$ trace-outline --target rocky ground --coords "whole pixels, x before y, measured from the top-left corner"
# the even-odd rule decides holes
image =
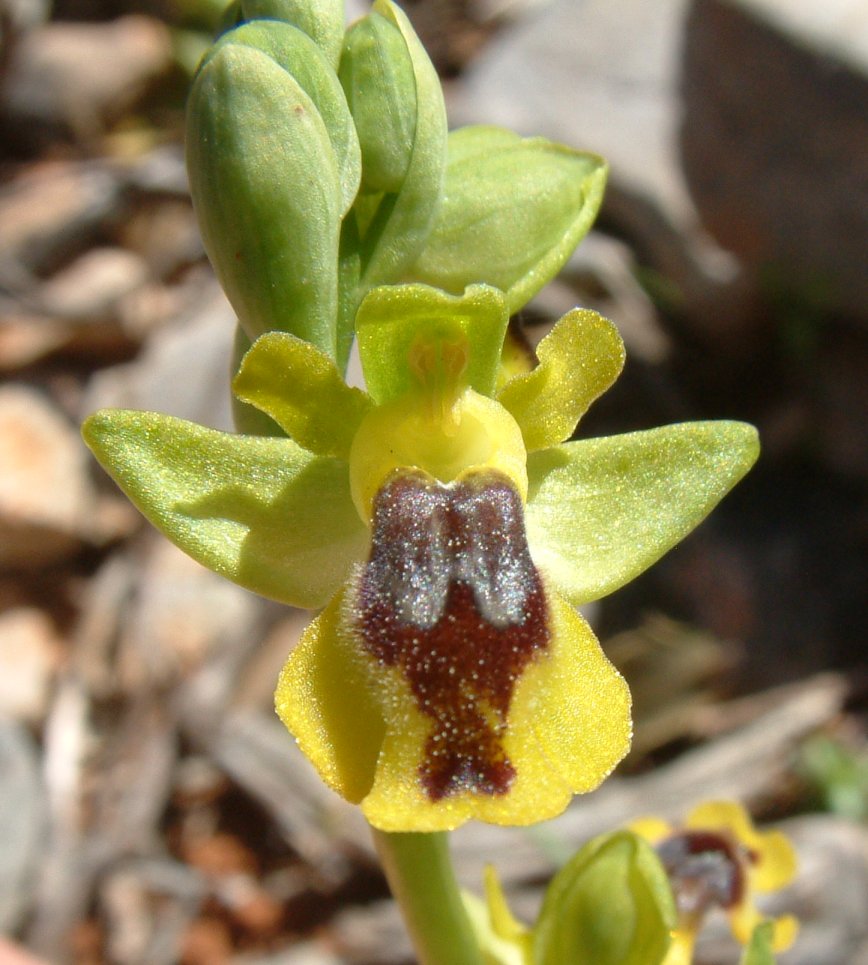
[[[603,153],[612,163],[612,183],[598,228],[526,314],[531,337],[575,303],[595,307],[619,323],[630,353],[625,376],[582,427],[592,435],[694,418],[746,418],[760,427],[765,452],[755,471],[700,530],[642,579],[594,609],[591,619],[637,695],[637,745],[623,772],[551,824],[529,831],[466,827],[455,838],[461,880],[478,889],[483,863],[495,862],[518,909],[530,916],[552,868],[589,836],[650,810],[675,819],[699,798],[739,796],[762,818],[782,822],[800,849],[801,875],[777,903],[802,917],[803,936],[781,965],[868,964],[868,768],[864,600],[868,577],[868,307],[868,12],[855,0],[666,0],[416,0],[406,5],[443,73],[453,123],[486,120]],[[92,410],[105,405],[158,409],[222,428],[229,425],[227,360],[234,319],[207,266],[187,195],[181,147],[184,91],[215,14],[207,0],[136,4],[121,0],[3,0],[0,10],[0,924],[0,962],[220,965],[398,965],[412,960],[358,813],[322,788],[269,710],[275,675],[306,616],[254,598],[190,562],[145,525],[88,457],[76,426]],[[734,961],[723,930],[712,927],[700,951],[705,965]]]

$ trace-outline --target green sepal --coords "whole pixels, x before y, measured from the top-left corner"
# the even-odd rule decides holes
[[[411,161],[416,130],[416,85],[413,62],[405,39],[394,22],[376,12],[372,12],[351,26],[346,33],[339,71],[339,76],[358,134],[363,162],[363,189],[370,193],[397,193],[401,189]]]
[[[497,395],[497,399],[513,416],[520,426],[528,452],[553,446],[568,438],[593,401],[612,385],[622,370],[625,357],[623,342],[615,326],[597,313],[587,309],[576,309],[563,316],[537,347],[538,366],[526,374],[518,375],[508,381]]]
[[[666,874],[653,848],[632,832],[621,831],[596,838],[583,847],[553,878],[546,892],[541,910],[533,932],[533,965],[562,965],[569,962],[599,965],[660,965],[670,944],[670,934],[676,923],[675,905]]]
[[[747,472],[759,454],[757,430],[745,423],[722,421],[678,424],[630,434],[576,441],[531,454],[528,459],[529,488],[526,521],[529,543],[536,563],[553,580],[574,606],[608,595],[632,579],[685,537]]]
[[[757,925],[754,929],[749,943],[745,948],[739,965],[775,965],[775,959],[773,947],[774,933],[774,921],[766,920]]]
[[[514,314],[558,273],[592,224],[601,203],[607,175],[607,163],[596,155],[575,151],[542,138],[523,139],[502,129],[491,127],[469,127],[451,132],[443,200],[423,251],[410,270],[411,277],[456,293],[470,283],[485,282],[504,290],[510,314]]]
[[[435,69],[405,14],[389,0],[375,0],[374,11],[400,30],[412,66],[414,85],[415,112],[414,135],[408,167],[399,191],[383,195],[376,212],[362,237],[362,286],[365,291],[375,285],[393,283],[401,278],[420,253],[428,236],[441,197],[446,163],[447,125],[441,85]]]
[[[294,79],[267,54],[247,46],[227,42],[207,60],[193,83],[187,114],[187,164],[192,195],[206,250],[223,287],[249,339],[274,328],[289,331],[334,356],[337,303],[337,268],[341,190],[336,161],[326,126],[309,96]]]
[[[250,47],[268,55],[293,78],[313,102],[326,127],[334,154],[341,186],[340,216],[349,210],[359,189],[362,163],[358,137],[342,88],[326,56],[304,31],[290,24],[272,20],[247,23],[222,36],[204,57],[203,65],[228,43]]]
[[[297,27],[310,37],[325,54],[333,70],[337,70],[344,33],[344,0],[240,0],[244,20],[249,21],[260,19],[286,22]]]
[[[351,501],[346,464],[333,458],[312,455],[289,439],[242,436],[213,430],[176,418],[154,413],[123,410],[103,410],[90,417],[82,427],[86,443],[134,504],[166,536],[195,560],[249,590],[296,607],[321,608],[346,580],[353,565],[365,557],[369,535]]]
[[[353,438],[362,420],[374,404],[364,392],[345,383],[332,359],[311,345],[289,334],[274,332],[260,337],[245,356],[233,384],[233,392],[240,399],[267,414],[293,439],[304,448],[319,455],[329,455],[347,459]]]
[[[419,387],[411,365],[413,353],[426,347],[451,349],[464,355],[465,366],[460,374],[461,387],[468,386],[483,395],[493,395],[502,344],[508,320],[501,292],[483,285],[470,286],[462,295],[455,296],[423,285],[403,285],[376,287],[364,298],[356,318],[356,329],[363,371],[369,393],[379,405]],[[444,389],[456,377],[454,372],[444,371]]]

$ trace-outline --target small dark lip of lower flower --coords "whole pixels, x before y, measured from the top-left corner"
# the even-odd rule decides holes
[[[490,795],[507,794],[515,779],[515,770],[503,746],[506,722],[514,687],[527,666],[549,644],[548,612],[542,582],[528,551],[521,498],[509,480],[496,470],[478,470],[445,486],[420,471],[394,472],[375,497],[370,558],[359,575],[353,609],[355,631],[366,650],[384,665],[399,668],[421,712],[433,722],[418,773],[421,785],[432,802],[466,791]]]
[[[745,862],[750,860],[750,855],[726,833],[709,830],[676,832],[657,844],[657,851],[671,882],[680,914],[690,920],[699,919],[714,906],[729,910],[744,900],[747,886]]]

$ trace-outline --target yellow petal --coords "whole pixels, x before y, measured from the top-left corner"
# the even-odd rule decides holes
[[[746,946],[750,940],[756,926],[762,922],[764,917],[760,913],[752,902],[746,898],[728,911],[728,916],[733,934],[739,943]]]
[[[785,915],[774,920],[774,925],[773,948],[775,952],[783,952],[790,948],[794,943],[799,931],[799,924],[797,919],[791,915]]]
[[[687,828],[727,830],[749,851],[749,858],[746,864],[751,887],[760,892],[774,891],[788,885],[796,875],[797,859],[795,851],[788,839],[780,831],[760,832],[754,826],[750,816],[743,806],[733,801],[703,802],[691,812],[686,821]]]
[[[695,932],[685,929],[678,929],[672,933],[672,941],[665,957],[660,965],[690,965],[693,961],[693,954],[696,938]]]
[[[693,830],[728,830],[737,841],[749,848],[754,848],[759,836],[747,811],[742,805],[734,801],[707,801],[696,806],[688,815],[685,822],[685,828]]]
[[[363,798],[370,788],[384,733],[384,725],[371,676],[375,663],[358,649],[354,641],[342,630],[343,594],[339,594],[308,627],[287,661],[280,676],[275,695],[275,705],[278,715],[327,784],[348,800],[356,803]]]
[[[489,915],[494,932],[500,938],[515,942],[524,942],[528,939],[530,934],[529,929],[515,918],[510,909],[495,868],[490,864],[485,866],[484,873],[485,896]]]
[[[728,915],[733,934],[742,945],[748,945],[755,928],[766,919],[749,900],[745,900],[729,911]],[[783,952],[793,944],[798,933],[798,920],[789,914],[773,920],[773,934],[772,945],[775,952]]]
[[[770,892],[787,886],[795,877],[797,870],[797,856],[789,839],[782,832],[772,831],[759,835],[754,847],[758,855],[758,860],[752,866],[750,872],[751,884],[758,892]]]
[[[648,816],[635,820],[628,825],[628,829],[632,831],[652,844],[656,844],[664,839],[673,833],[673,826],[668,822],[662,819],[652,816]]]
[[[550,447],[568,439],[592,402],[612,385],[623,367],[625,355],[623,343],[615,326],[597,313],[586,309],[575,309],[561,318],[537,349],[539,364],[530,373],[518,375],[506,383],[497,396],[498,401],[512,414],[520,426],[529,452]]]

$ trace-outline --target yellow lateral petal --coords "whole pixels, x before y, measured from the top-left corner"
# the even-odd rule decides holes
[[[758,854],[758,860],[751,870],[751,884],[758,892],[770,892],[784,887],[792,881],[797,871],[797,858],[795,850],[789,839],[782,833],[777,830],[759,834],[755,848]]]
[[[513,416],[520,425],[528,451],[544,449],[562,442],[571,436],[579,420],[595,399],[609,388],[621,372],[625,358],[623,342],[614,325],[594,311],[575,309],[562,317],[537,348],[538,366],[529,373],[512,378],[497,395],[497,399]]]
[[[633,821],[628,825],[628,829],[632,831],[652,844],[656,844],[664,839],[673,833],[673,828],[670,823],[662,819],[652,816],[647,816]]]
[[[741,804],[735,801],[706,801],[696,806],[688,815],[685,821],[685,827],[692,830],[722,830],[729,831],[735,839],[751,849],[758,843],[759,835],[754,826],[749,814]]]

